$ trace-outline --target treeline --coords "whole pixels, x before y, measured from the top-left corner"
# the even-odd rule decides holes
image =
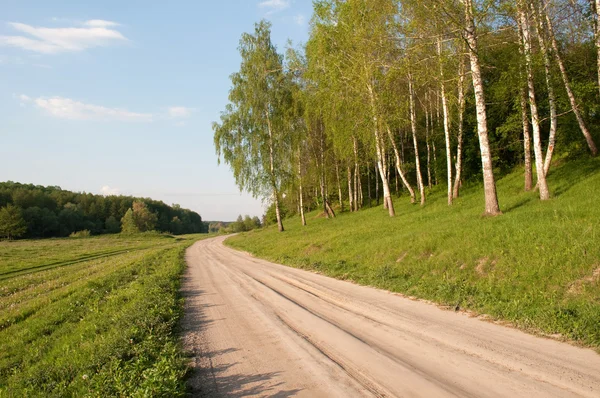
[[[547,186],[546,175],[552,172],[552,159],[596,155],[600,121],[599,73],[600,35],[597,2],[578,0],[430,0],[316,0],[311,21],[310,40],[301,48],[288,48],[285,57],[277,51],[270,38],[270,24],[264,21],[257,23],[254,32],[242,35],[239,48],[242,59],[240,70],[231,76],[232,86],[227,107],[213,127],[217,155],[230,165],[240,188],[271,201],[280,231],[284,210],[299,214],[305,225],[304,210],[321,207],[325,216],[334,217],[336,211],[358,211],[362,206],[382,203],[392,217],[395,213],[392,195],[403,195],[413,203],[426,204],[427,191],[437,184],[446,187],[448,206],[460,195],[460,187],[466,180],[482,181],[485,194],[484,214],[500,215],[495,182],[498,175],[522,166],[525,190],[537,190],[541,201],[549,199],[552,188]]]
[[[105,196],[67,191],[55,186],[47,187],[29,184],[23,184],[9,181],[0,183],[0,237],[18,237],[33,238],[64,237],[76,232],[86,230],[93,234],[116,233],[121,232],[123,221],[126,232],[153,230],[175,234],[202,233],[207,232],[207,226],[203,223],[200,215],[190,210],[182,208],[178,205],[169,206],[162,202],[146,198],[136,198],[128,196]]]

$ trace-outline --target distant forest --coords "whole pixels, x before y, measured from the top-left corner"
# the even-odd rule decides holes
[[[129,196],[105,196],[67,191],[55,186],[46,187],[32,184],[23,184],[9,181],[0,183],[0,208],[9,207],[18,209],[26,226],[26,230],[21,237],[30,238],[64,237],[78,231],[87,230],[93,234],[116,233],[121,232],[121,220],[132,207],[134,202],[143,202],[149,211],[157,217],[153,229],[162,232],[169,232],[173,234],[204,233],[209,230],[198,213],[182,208],[178,205],[169,206],[163,202],[145,198],[137,198]]]

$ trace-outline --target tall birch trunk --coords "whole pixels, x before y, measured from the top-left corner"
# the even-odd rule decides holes
[[[541,144],[541,140],[539,116],[536,99],[531,50],[531,41],[529,29],[529,22],[526,13],[526,8],[524,7],[523,0],[520,0],[518,9],[519,19],[521,26],[523,41],[523,46],[525,58],[527,82],[529,95],[529,104],[531,116],[533,134],[534,152],[536,166],[537,184],[539,191],[540,200],[549,200],[549,191],[544,171],[543,156]]]
[[[415,161],[417,178],[417,182],[421,198],[420,202],[422,206],[425,204],[426,200],[423,181],[421,173],[420,161],[419,156],[417,134],[416,112],[415,107],[415,96],[412,79],[412,77],[409,73],[408,79],[409,85],[409,97],[410,113],[411,127],[413,139],[413,143],[415,152]]]
[[[354,211],[358,211],[359,207],[358,203],[359,197],[358,193],[359,187],[359,178],[360,170],[358,160],[358,146],[356,137],[353,136],[353,140],[354,162],[354,192],[353,190],[354,196]]]
[[[375,177],[376,185],[375,189],[376,197],[376,206],[379,206],[379,175],[376,162],[374,164]]]
[[[342,190],[340,178],[339,167],[337,159],[335,163],[337,181],[338,191],[338,196],[340,207],[340,212],[344,211],[343,199],[342,194]]]
[[[580,111],[577,105],[566,70],[559,51],[558,44],[555,37],[551,20],[545,8],[545,1],[542,9],[547,23],[548,32],[555,57],[559,66],[562,78],[572,110],[575,115],[581,131],[585,138],[589,148],[593,156],[597,156],[598,150],[590,133],[586,126]],[[600,45],[598,42],[600,35],[596,34],[596,41],[600,52]],[[600,75],[600,63],[599,65],[599,77]],[[596,4],[600,1],[600,0],[596,0]],[[596,23],[597,27],[600,24]],[[600,62],[600,56],[599,58],[599,64]]]
[[[461,46],[461,51],[459,63],[458,101],[458,106],[457,147],[455,170],[455,180],[453,190],[453,198],[458,198],[461,184],[462,164],[463,131],[464,127],[465,98],[464,91],[465,69],[465,63],[463,51],[463,46]]]
[[[448,103],[446,96],[442,58],[441,38],[438,36],[437,49],[439,61],[440,77],[440,85],[443,116],[443,122],[445,138],[447,165],[447,197],[448,205],[451,206],[453,202],[452,179],[452,159],[450,137],[450,126]]]
[[[521,117],[523,132],[524,158],[524,191],[531,191],[533,184],[531,150],[531,134],[529,124],[529,118],[527,110],[527,101],[526,80],[524,77],[522,63],[519,70],[519,89],[520,99]],[[524,57],[523,34],[520,23],[518,23],[519,35],[519,51],[521,56]]]
[[[351,212],[355,211],[354,210],[354,206],[353,208],[354,202],[353,192],[352,185],[352,174],[351,169],[349,165],[347,165],[347,180],[348,186],[349,206]]]
[[[545,72],[545,77],[548,94],[549,107],[550,111],[550,128],[548,145],[544,162],[544,173],[546,176],[549,170],[555,145],[557,128],[557,110],[555,93],[552,83],[552,75],[550,59],[548,47],[546,41],[544,25],[540,17],[539,11],[536,5],[532,2],[530,7],[534,20],[534,25],[543,59]]]
[[[469,53],[476,106],[477,116],[477,126],[482,162],[485,198],[485,215],[497,215],[501,213],[498,202],[491,155],[489,144],[486,109],[485,98],[478,54],[477,35],[474,21],[472,0],[461,0],[465,9],[465,38],[469,48]]]
[[[600,91],[600,0],[595,0],[594,5],[595,5],[594,9],[596,18],[596,23],[594,24],[595,30],[594,35],[595,33],[595,42],[597,53],[597,65],[598,83],[598,87]]]
[[[373,129],[376,146],[377,163],[382,182],[383,192],[384,208],[386,204],[390,217],[396,216],[395,215],[394,207],[390,192],[385,160],[385,148],[382,141],[379,130],[379,121],[377,115],[377,109],[375,101],[375,95],[371,85],[367,83],[367,87],[371,104],[373,124]]]
[[[299,198],[299,207],[302,225],[306,227],[306,220],[304,211],[303,196],[303,185],[301,161],[301,152],[299,148],[298,153],[298,161],[297,166],[298,166]]]
[[[274,166],[274,150],[273,135],[269,112],[266,110],[266,117],[269,136],[269,149],[270,171],[273,199],[275,204],[276,216],[278,227],[279,232],[284,232],[284,227],[282,221],[280,209],[279,196],[276,180]]]
[[[427,106],[425,106],[426,124],[426,138],[427,160],[427,165],[426,163],[428,182],[428,186],[431,190],[432,186],[431,161],[431,157],[430,136],[430,115]]]
[[[402,163],[398,149],[390,129],[388,125],[387,128],[388,137],[391,143],[394,153],[396,161],[396,167],[397,173],[400,177],[404,185],[410,193],[411,203],[415,203],[416,199],[414,191],[407,179],[405,174],[401,167]]]

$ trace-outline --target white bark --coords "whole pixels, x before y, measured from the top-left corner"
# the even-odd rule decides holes
[[[443,115],[443,122],[445,138],[447,165],[447,198],[449,207],[453,203],[452,178],[452,159],[450,139],[450,117],[448,107],[448,102],[446,96],[442,58],[441,39],[442,38],[438,37],[437,45],[440,73],[440,85],[442,105]]]
[[[534,82],[531,42],[529,27],[529,22],[526,13],[526,8],[523,3],[523,0],[519,0],[518,15],[521,26],[523,43],[523,47],[525,59],[528,90],[529,96],[529,104],[531,116],[533,135],[534,153],[536,166],[537,184],[541,200],[549,200],[549,191],[544,171],[543,156],[541,144],[541,139],[539,115],[537,106]]]
[[[409,98],[410,112],[411,128],[412,132],[414,149],[415,153],[415,160],[417,179],[417,183],[419,188],[421,199],[420,203],[423,205],[425,204],[426,200],[423,181],[421,173],[420,161],[419,156],[417,134],[416,112],[415,107],[415,96],[412,79],[412,77],[409,73],[408,77],[409,87]]]
[[[457,149],[455,170],[456,172],[453,190],[453,198],[458,198],[461,183],[462,163],[463,130],[464,126],[465,98],[464,91],[465,69],[465,62],[461,47],[461,51],[459,63],[459,72],[458,95],[458,108]]]
[[[269,136],[269,148],[270,170],[271,183],[272,187],[273,194],[273,198],[275,205],[276,215],[278,227],[279,232],[284,232],[284,227],[282,221],[280,210],[279,198],[279,194],[276,181],[274,166],[274,148],[272,127],[270,117],[268,110],[266,112],[266,117]]]
[[[484,184],[485,200],[485,215],[496,215],[500,214],[498,202],[490,149],[489,144],[485,98],[478,54],[477,35],[474,23],[472,0],[461,0],[465,9],[465,36],[469,49],[470,63],[475,97],[477,116],[477,126],[482,162]]]
[[[373,129],[376,147],[377,163],[382,182],[383,191],[384,207],[387,207],[390,217],[396,216],[395,215],[394,207],[390,192],[387,172],[387,168],[385,156],[385,148],[381,139],[379,131],[379,121],[377,115],[377,109],[375,99],[375,95],[372,87],[369,83],[367,87],[369,94],[372,109]]]
[[[416,198],[415,197],[415,193],[413,189],[408,181],[404,172],[401,167],[402,163],[398,149],[390,129],[388,125],[387,127],[388,137],[392,145],[396,161],[396,169],[402,181],[402,182],[409,192],[411,200],[411,203],[415,203]]]
[[[552,82],[552,76],[549,52],[546,41],[544,25],[541,20],[537,6],[532,1],[531,6],[532,14],[534,18],[536,32],[544,63],[546,86],[547,86],[550,115],[550,130],[549,134],[548,145],[544,162],[544,173],[546,176],[549,170],[555,145],[557,128],[557,116],[556,99]]]

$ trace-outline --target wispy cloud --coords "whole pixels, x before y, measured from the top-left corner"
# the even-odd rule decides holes
[[[258,3],[258,8],[268,9],[267,15],[270,15],[274,13],[279,12],[286,9],[290,7],[291,3],[290,0],[265,0]]]
[[[304,25],[306,20],[304,15],[302,14],[297,14],[299,15],[295,15],[293,18],[294,21],[297,25],[302,26]]]
[[[187,107],[179,106],[173,106],[168,108],[168,113],[169,117],[174,118],[186,118],[190,116],[194,110],[195,109]]]
[[[16,22],[7,23],[11,28],[27,35],[0,36],[0,46],[9,46],[16,47],[35,52],[46,54],[54,54],[64,52],[75,52],[85,50],[89,48],[105,46],[127,41],[127,38],[114,28],[120,25],[115,22],[100,20],[90,20],[83,23],[83,27],[52,28],[42,27],[38,27]]]
[[[70,120],[116,121],[151,122],[154,116],[150,113],[139,113],[117,108],[112,108],[91,104],[85,103],[68,98],[60,97],[45,97],[31,98],[22,94],[18,98],[21,102],[22,106],[25,104],[32,103],[47,114],[53,117]]]
[[[113,188],[107,185],[104,185],[100,190],[100,194],[105,196],[118,195],[119,195],[120,191],[118,188]]]
[[[120,26],[120,24],[112,21],[108,21],[104,20],[95,19],[93,20],[89,20],[84,22],[83,24],[84,26],[95,27],[101,27],[99,28],[106,27],[113,27]]]

